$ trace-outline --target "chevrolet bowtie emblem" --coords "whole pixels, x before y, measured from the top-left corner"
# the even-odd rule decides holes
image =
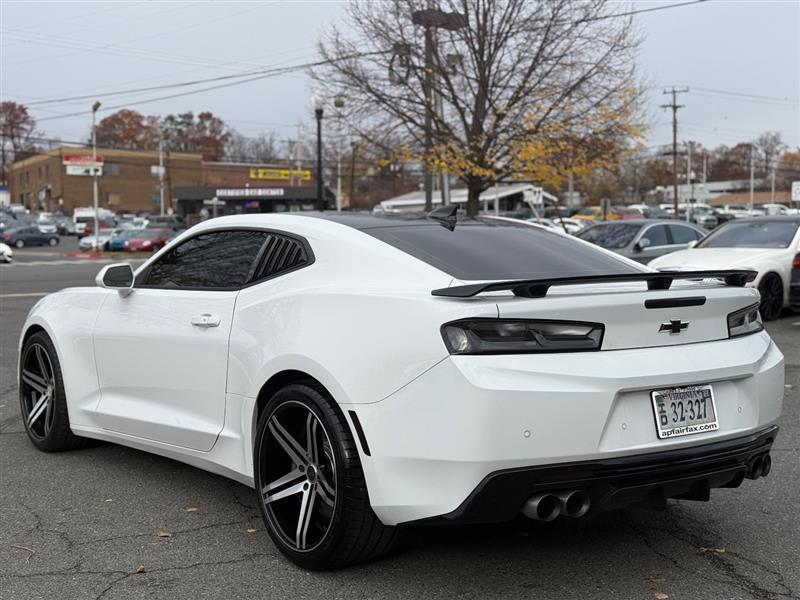
[[[668,332],[671,334],[679,334],[683,330],[688,328],[689,324],[688,322],[683,322],[678,319],[674,319],[660,325],[659,332]]]

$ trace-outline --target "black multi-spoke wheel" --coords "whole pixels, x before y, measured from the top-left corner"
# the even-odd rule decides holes
[[[761,299],[759,309],[763,320],[768,321],[775,320],[780,316],[783,306],[783,285],[779,276],[770,272],[763,278],[759,286],[759,291],[761,295]]]
[[[375,558],[390,550],[395,537],[395,530],[380,523],[370,506],[364,477],[354,440],[344,416],[335,403],[323,390],[312,384],[292,384],[277,392],[266,405],[259,420],[254,451],[255,485],[259,503],[269,534],[282,552],[295,563],[305,568],[322,569],[340,567]]]
[[[61,371],[56,352],[51,340],[44,332],[37,332],[28,338],[23,346],[20,363],[19,386],[21,415],[29,438],[39,449],[47,451],[59,451],[78,447],[84,440],[73,435],[70,429]]]

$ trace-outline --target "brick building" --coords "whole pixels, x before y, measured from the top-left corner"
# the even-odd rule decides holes
[[[187,193],[193,199],[199,199],[205,194],[220,190],[278,188],[287,191],[279,196],[291,204],[293,190],[297,190],[298,200],[308,205],[309,191],[315,188],[312,173],[307,170],[290,171],[284,167],[266,166],[239,163],[206,162],[199,154],[177,153],[171,152],[164,155],[165,175],[165,207],[181,214],[196,207],[192,202],[182,207],[174,192]],[[93,202],[92,177],[73,173],[82,171],[69,164],[91,156],[91,149],[62,147],[14,163],[9,170],[10,198],[12,203],[21,204],[32,211],[62,212],[69,214],[77,207],[91,207]],[[97,149],[98,157],[102,157],[102,175],[98,179],[98,206],[117,212],[158,212],[160,208],[159,180],[157,168],[160,159],[157,152],[104,149]],[[262,211],[281,210],[268,204],[261,204]],[[234,202],[227,212],[238,211]]]

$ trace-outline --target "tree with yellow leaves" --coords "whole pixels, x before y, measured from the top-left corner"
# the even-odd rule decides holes
[[[469,189],[467,214],[477,215],[479,194],[497,181],[527,178],[548,186],[572,173],[586,173],[615,159],[639,132],[639,91],[636,84],[635,55],[639,42],[631,16],[614,4],[599,0],[441,0],[436,8],[426,0],[350,1],[344,26],[331,28],[319,45],[328,65],[312,73],[321,87],[347,98],[344,118],[372,132],[372,138],[402,137],[406,148],[434,169],[457,174]],[[422,51],[423,28],[413,23],[413,13],[433,9],[458,16],[461,27],[437,30],[432,72],[439,109],[434,113],[431,125],[433,148],[427,156],[421,151],[425,130],[426,103],[426,72]]]

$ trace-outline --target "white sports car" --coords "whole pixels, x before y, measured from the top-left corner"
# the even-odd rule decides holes
[[[747,269],[757,271],[758,275],[748,286],[757,288],[761,294],[760,313],[765,320],[773,320],[779,317],[783,309],[790,307],[800,311],[800,216],[774,216],[732,220],[716,229],[693,247],[656,258],[648,263],[650,267],[667,270],[702,269]]]
[[[402,524],[498,522],[522,515],[544,521],[672,498],[708,500],[711,488],[732,487],[769,473],[784,390],[784,357],[761,326],[757,291],[744,287],[753,272],[659,273],[564,234],[502,220],[457,220],[448,206],[426,218],[359,215],[244,215],[213,219],[189,229],[134,272],[128,264],[106,265],[97,277],[97,287],[67,289],[43,298],[31,310],[21,335],[19,372],[21,411],[31,442],[44,451],[79,447],[82,438],[99,438],[170,457],[253,486],[270,536],[287,557],[304,568],[330,568],[367,560],[388,552]]]

